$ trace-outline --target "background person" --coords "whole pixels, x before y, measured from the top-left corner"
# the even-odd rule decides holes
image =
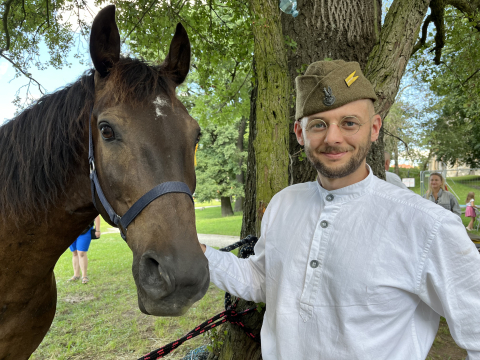
[[[469,192],[466,199],[466,210],[465,215],[466,217],[470,217],[471,219],[469,223],[466,228],[469,231],[473,230],[473,225],[476,217],[476,213],[475,209],[479,208],[475,206],[474,201],[475,193],[473,192]]]
[[[90,281],[87,274],[88,262],[88,258],[87,253],[92,239],[91,236],[91,230],[95,224],[95,232],[97,238],[100,238],[101,233],[100,228],[100,216],[97,216],[94,221],[94,224],[90,224],[75,241],[70,247],[72,254],[72,262],[74,274],[68,281],[72,282],[80,279],[80,274],[81,272],[82,283],[86,284]]]
[[[372,106],[376,96],[372,86],[362,73],[358,63],[337,60],[315,62],[308,67],[304,75],[296,78],[296,111],[294,129],[298,142],[303,145],[308,159],[317,170],[318,180],[286,187],[272,198],[262,219],[260,237],[255,247],[255,254],[244,260],[201,244],[209,263],[210,278],[220,288],[247,300],[267,303],[261,331],[261,348],[263,360],[317,359],[322,360],[387,360],[425,359],[436,336],[441,315],[446,318],[453,337],[459,346],[467,350],[469,359],[480,359],[480,258],[461,221],[457,216],[411,192],[407,192],[374,176],[366,160],[372,141],[377,141],[382,121]]]
[[[461,210],[458,201],[454,195],[446,190],[446,182],[443,176],[439,173],[432,173],[429,180],[428,187],[427,191],[424,197],[448,210],[461,217]]]
[[[403,183],[401,179],[397,174],[390,172],[389,171],[390,166],[391,156],[389,152],[385,151],[384,153],[385,161],[385,169],[386,181],[392,184],[404,189],[408,189],[408,187],[404,184]]]

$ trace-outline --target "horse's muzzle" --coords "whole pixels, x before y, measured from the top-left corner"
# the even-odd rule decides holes
[[[142,255],[138,265],[138,272],[137,287],[139,307],[141,311],[147,314],[158,316],[178,316],[184,314],[192,304],[202,298],[208,289],[210,280],[207,259],[203,256],[194,258],[194,260],[174,261],[172,257],[158,255],[152,251],[148,251]]]

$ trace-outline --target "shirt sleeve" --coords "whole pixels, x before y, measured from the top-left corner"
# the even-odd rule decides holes
[[[255,254],[246,259],[241,259],[231,253],[218,251],[208,246],[205,255],[209,262],[210,279],[219,288],[236,296],[249,301],[253,301],[257,303],[266,301],[265,274],[265,237],[268,219],[268,207],[263,218],[261,229],[261,236],[258,240],[254,248]]]
[[[458,202],[454,195],[452,193],[452,196],[450,196],[451,211],[460,217],[461,217],[461,210]]]
[[[449,214],[435,221],[430,237],[424,252],[424,261],[421,271],[418,293],[421,300],[446,319],[453,338],[458,345],[467,350],[469,360],[480,360],[480,303],[480,255],[475,246],[469,238],[460,219]]]

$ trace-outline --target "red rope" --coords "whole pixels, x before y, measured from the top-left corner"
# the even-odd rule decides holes
[[[238,303],[238,299],[229,310],[224,311],[199,325],[191,331],[181,338],[147,354],[137,360],[152,360],[161,358],[168,354],[184,343],[186,341],[203,333],[228,321],[233,324],[240,326],[244,330],[246,334],[254,340],[260,343],[260,339],[259,335],[254,335],[241,321],[237,321],[239,317],[256,310],[256,307],[247,309],[241,312],[237,313],[235,309]]]

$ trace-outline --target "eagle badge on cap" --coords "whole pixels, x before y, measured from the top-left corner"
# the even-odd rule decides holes
[[[359,77],[357,76],[354,77],[354,76],[356,72],[355,70],[354,72],[349,75],[345,80],[346,83],[349,88],[357,79]]]
[[[325,95],[323,102],[326,106],[330,106],[334,104],[336,99],[334,95],[332,94],[332,90],[329,86],[327,90],[327,88],[322,89]]]

